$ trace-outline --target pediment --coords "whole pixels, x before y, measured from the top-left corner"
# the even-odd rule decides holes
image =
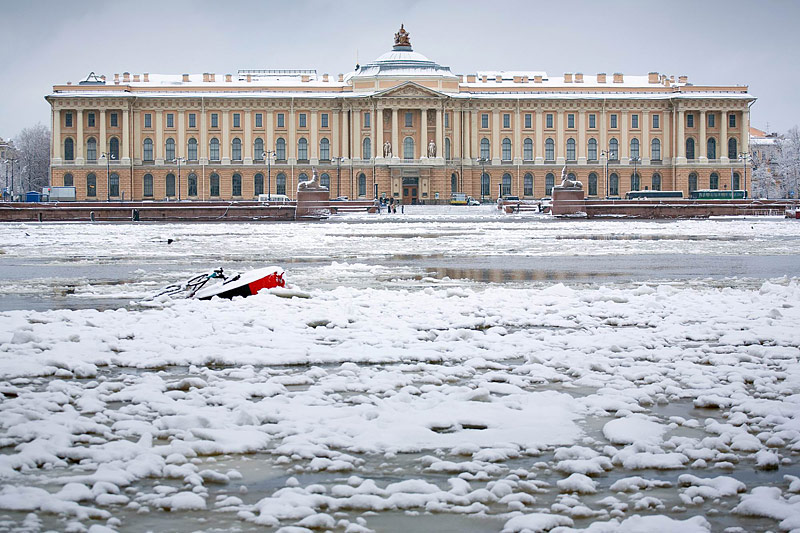
[[[424,97],[447,98],[447,95],[435,90],[423,86],[414,82],[405,82],[401,84],[379,92],[374,95],[377,97],[402,97],[415,98]]]

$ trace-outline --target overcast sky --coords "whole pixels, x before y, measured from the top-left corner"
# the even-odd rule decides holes
[[[83,79],[92,71],[112,77],[114,73],[234,73],[241,68],[308,68],[334,75],[352,70],[357,59],[364,64],[391,48],[399,24],[404,22],[415,50],[461,74],[482,70],[543,70],[560,77],[564,72],[645,74],[650,71],[688,76],[691,83],[748,85],[758,100],[752,108],[752,126],[782,132],[800,122],[800,68],[796,65],[800,46],[800,0],[712,0],[460,1],[234,0],[139,0],[127,2],[86,0],[61,1],[37,0],[22,1],[0,0],[3,23],[0,32],[0,136],[6,139],[38,121],[50,126],[49,106],[43,99],[53,85]]]

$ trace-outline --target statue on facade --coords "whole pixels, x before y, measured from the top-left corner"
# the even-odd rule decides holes
[[[306,181],[302,181],[298,183],[298,190],[317,189],[321,188],[319,181],[316,167],[312,167],[312,178]]]
[[[436,157],[436,145],[433,140],[430,140],[428,147],[428,158],[432,158]]]
[[[561,184],[558,186],[561,188],[583,188],[582,182],[578,180],[574,180],[570,179],[567,173],[567,164],[562,168],[561,177]]]
[[[390,141],[386,141],[383,146],[383,156],[384,158],[388,158],[392,157],[392,149]]]
[[[403,24],[401,24],[401,28],[395,35],[395,46],[406,46],[410,47],[409,34],[404,28]]]

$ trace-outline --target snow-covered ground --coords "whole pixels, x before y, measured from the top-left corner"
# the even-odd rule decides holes
[[[448,531],[800,531],[800,307],[796,221],[561,221],[535,216],[502,216],[486,206],[470,210],[409,208],[403,215],[348,216],[321,223],[267,224],[30,224],[6,225],[0,256],[0,468],[0,531]],[[164,285],[217,266],[241,270],[266,264],[280,264],[299,291],[226,301],[141,300]]]

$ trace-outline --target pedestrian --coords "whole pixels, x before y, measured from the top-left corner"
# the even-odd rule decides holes
[[[404,204],[401,203],[401,214],[405,213],[404,212]]]

